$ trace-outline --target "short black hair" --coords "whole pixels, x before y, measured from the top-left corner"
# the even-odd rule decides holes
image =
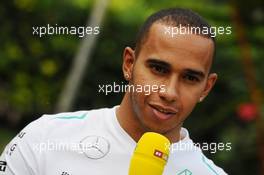
[[[135,54],[137,57],[141,49],[142,44],[147,40],[149,31],[152,25],[157,22],[162,24],[171,25],[175,27],[183,26],[184,27],[198,28],[201,29],[205,28],[210,29],[211,27],[206,21],[206,20],[196,13],[188,9],[178,8],[171,8],[167,9],[164,9],[157,12],[148,17],[144,24],[141,27],[138,33],[136,40],[135,50]],[[209,38],[213,40],[214,46],[214,56],[215,54],[215,39],[210,30],[207,34],[202,33],[198,33],[198,35],[201,35],[207,38]]]

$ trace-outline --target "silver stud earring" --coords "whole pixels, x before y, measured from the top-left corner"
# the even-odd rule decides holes
[[[126,80],[128,80],[130,77],[128,73],[124,73],[126,74],[124,75]]]

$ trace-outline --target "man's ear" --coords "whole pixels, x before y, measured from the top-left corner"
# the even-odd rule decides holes
[[[217,74],[215,73],[210,73],[207,79],[206,85],[200,97],[199,102],[203,101],[203,100],[209,93],[212,89],[216,82],[217,78]]]
[[[135,55],[134,50],[129,47],[127,47],[124,49],[123,56],[123,61],[122,68],[125,79],[128,81],[131,79],[132,75],[133,68],[135,61]]]

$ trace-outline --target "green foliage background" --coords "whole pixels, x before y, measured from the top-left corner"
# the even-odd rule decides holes
[[[223,35],[217,38],[217,52],[215,60],[214,70],[219,74],[219,79],[213,91],[204,103],[198,105],[186,122],[185,126],[190,130],[194,142],[232,142],[232,151],[219,151],[215,154],[205,153],[218,165],[222,167],[230,174],[258,174],[257,168],[258,164],[256,148],[256,133],[254,121],[250,122],[243,122],[237,117],[236,109],[239,104],[250,101],[241,63],[241,51],[238,45],[236,35],[231,17],[232,9],[229,2],[222,1],[204,0],[197,1],[193,0],[162,1],[154,0],[131,1],[111,0],[103,24],[100,28],[100,36],[92,55],[92,60],[88,68],[76,101],[74,105],[74,110],[104,107],[109,107],[120,103],[123,94],[111,94],[107,96],[98,93],[98,85],[116,82],[124,82],[121,71],[122,53],[125,46],[133,46],[138,29],[146,17],[159,9],[171,7],[184,7],[189,8],[197,12],[207,19],[214,26],[232,26],[232,35]],[[58,25],[59,26],[84,26],[95,1],[89,0],[66,0],[62,1],[42,0],[36,1],[30,0],[1,1],[0,8],[0,44],[1,48],[0,59],[0,152],[13,136],[29,122],[38,118],[44,113],[53,113],[56,102],[62,89],[74,56],[81,40],[77,36],[65,35],[59,35],[39,37],[33,34],[32,26]],[[241,16],[252,51],[258,85],[263,89],[264,85],[262,78],[264,74],[264,51],[263,47],[264,41],[264,32],[263,7],[262,2],[255,0],[248,2],[242,2],[238,4]]]

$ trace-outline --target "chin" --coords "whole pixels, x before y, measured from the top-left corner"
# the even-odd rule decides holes
[[[164,121],[163,123],[158,121],[148,121],[144,120],[146,121],[141,121],[143,126],[144,126],[145,130],[149,132],[154,132],[162,134],[166,133],[174,129],[175,127],[176,129],[178,125],[174,126],[171,126],[171,123],[173,122],[168,121],[165,123]]]

